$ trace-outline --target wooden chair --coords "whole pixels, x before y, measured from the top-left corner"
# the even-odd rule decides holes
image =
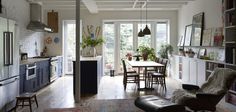
[[[165,79],[166,75],[166,68],[168,61],[168,59],[163,59],[161,64],[165,65],[163,67],[159,67],[157,71],[155,72],[149,72],[148,76],[149,75],[150,76],[151,74],[151,89],[153,86],[153,84],[160,84],[166,88],[166,83]]]
[[[122,59],[123,68],[124,72],[123,82],[124,88],[126,91],[126,87],[127,83],[134,83],[138,84],[138,89],[140,87],[139,74],[136,73],[136,71],[127,71],[126,64],[125,65],[125,61],[126,60]]]

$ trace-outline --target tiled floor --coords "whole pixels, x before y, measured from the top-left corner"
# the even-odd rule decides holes
[[[149,94],[153,94],[161,96],[167,99],[171,97],[172,92],[176,89],[181,87],[180,83],[172,79],[168,78],[167,79],[167,91],[165,91],[162,87],[158,86],[154,86],[156,90],[152,91],[137,91],[137,86],[134,84],[128,84],[127,87],[126,92],[124,89],[122,83],[122,76],[108,77],[110,76],[104,76],[101,81],[99,89],[98,94],[94,95],[86,95],[88,96],[82,98],[82,102],[86,100],[103,99],[135,99],[137,96]],[[74,104],[73,91],[73,80],[72,76],[66,76],[60,78],[53,83],[38,92],[37,95],[39,104],[39,108],[36,108],[36,105],[33,106],[34,111],[37,112],[43,112],[44,109],[51,108],[62,108],[77,107],[75,106],[80,104]],[[23,108],[22,110],[20,106],[17,110],[23,112],[27,112],[29,111],[28,107]],[[218,110],[218,112],[223,112],[222,110]],[[145,86],[142,83],[141,86]],[[226,112],[231,112],[229,111],[223,111]]]

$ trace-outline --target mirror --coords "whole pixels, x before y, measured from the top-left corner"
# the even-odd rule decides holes
[[[193,16],[192,24],[193,26],[192,35],[191,42],[191,46],[201,46],[202,42],[203,31],[204,25],[204,12],[197,14]]]

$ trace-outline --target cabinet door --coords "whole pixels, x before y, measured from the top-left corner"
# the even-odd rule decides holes
[[[183,74],[182,78],[183,76],[182,80],[184,83],[188,83],[189,81],[189,73],[190,75],[189,70],[189,64],[190,66],[189,62],[189,58],[182,58],[183,63],[182,66],[182,70]]]
[[[197,81],[198,83],[196,84],[200,86],[205,82],[206,78],[206,62],[201,60],[199,60],[198,63],[198,68],[197,66],[198,71],[198,75],[197,73],[198,79],[197,77],[198,80]]]
[[[21,65],[20,68],[20,78],[19,82],[20,84],[20,88],[19,93],[21,94],[25,92],[24,88],[25,90],[24,85],[24,84],[26,77],[26,66],[25,65]]]
[[[197,60],[193,59],[190,59],[190,63],[189,70],[190,71],[189,78],[189,80],[190,78],[189,83],[195,85],[197,84],[197,80],[198,68],[198,64]]]

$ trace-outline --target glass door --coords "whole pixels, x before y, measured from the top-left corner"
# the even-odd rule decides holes
[[[76,33],[75,34],[76,29],[76,25],[74,20],[65,20],[63,26],[64,40],[63,44],[64,43],[63,55],[64,59],[64,73],[67,74],[73,74],[73,60],[75,60],[76,53],[75,49],[76,43],[76,37],[75,39]]]
[[[134,33],[133,24],[134,23],[121,23],[119,26],[120,31],[119,34],[120,39],[119,43],[120,41],[119,48],[119,61],[118,59],[119,65],[118,72],[119,72],[123,71],[123,67],[121,61],[122,58],[125,58],[126,54],[129,53],[133,53],[134,47],[133,42],[134,44],[133,40],[134,42],[134,36],[133,31]]]
[[[108,22],[104,24],[104,31],[103,33],[105,41],[104,48],[103,47],[104,51],[104,73],[105,75],[109,75],[110,71],[111,70],[115,69],[115,44],[116,46],[115,39],[115,24],[112,22],[108,23],[110,22]]]

